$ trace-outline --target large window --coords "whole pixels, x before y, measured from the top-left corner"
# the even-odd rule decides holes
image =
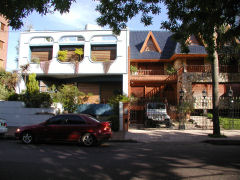
[[[35,63],[44,61],[48,61],[52,59],[53,43],[53,38],[51,37],[45,36],[47,37],[35,37],[31,39],[30,44],[31,58],[31,62],[35,62]]]
[[[116,45],[92,45],[91,48],[91,59],[94,61],[104,61],[115,60],[116,58]]]
[[[52,59],[52,53],[53,47],[51,46],[32,46],[31,48],[30,46],[31,52],[31,61],[34,62],[48,61]]]
[[[117,56],[117,40],[115,36],[109,35],[107,36],[95,36],[91,39],[90,44],[91,42],[91,60],[94,61],[106,61],[115,60]]]
[[[59,41],[60,45],[60,51],[64,51],[67,52],[67,57],[63,59],[58,59],[61,61],[65,62],[76,61],[74,62],[82,60],[84,56],[84,44],[85,40],[83,36],[79,35],[74,35],[76,36],[65,36],[61,37]]]
[[[60,45],[60,50],[63,51],[67,51],[67,56],[65,61],[67,62],[72,61],[78,61],[82,60],[84,56],[84,46],[82,45]],[[77,50],[79,50],[83,52],[83,54],[81,55],[80,55],[75,52]]]

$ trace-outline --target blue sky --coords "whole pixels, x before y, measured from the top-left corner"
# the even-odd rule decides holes
[[[9,33],[8,51],[7,64],[7,71],[11,71],[17,68],[15,60],[17,56],[16,46],[20,36],[20,33],[28,29],[30,25],[36,30],[83,30],[86,24],[96,24],[96,18],[100,16],[100,14],[94,10],[98,2],[94,1],[83,1],[77,0],[77,2],[73,4],[70,9],[70,12],[65,14],[61,14],[57,12],[43,16],[36,13],[33,13],[24,20],[24,27],[16,31],[13,31],[10,26]],[[127,25],[130,30],[160,30],[160,22],[167,19],[166,10],[163,6],[160,14],[154,17],[152,25],[145,27],[141,22],[140,24],[140,20],[141,14],[131,19]]]

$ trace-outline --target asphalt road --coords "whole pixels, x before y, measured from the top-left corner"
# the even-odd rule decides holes
[[[179,143],[168,142],[156,143],[117,143],[111,142],[98,147],[84,147],[73,144],[48,144],[26,145],[20,143],[14,140],[0,140],[0,180],[53,180],[57,179],[66,180],[76,180],[87,179],[104,180],[119,179],[123,180],[154,179],[154,180],[161,179],[228,179],[240,179],[240,145],[214,145],[206,143],[195,143],[191,142]]]

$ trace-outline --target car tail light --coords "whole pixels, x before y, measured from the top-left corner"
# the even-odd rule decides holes
[[[107,122],[101,122],[102,127],[101,130],[106,132],[107,131],[111,131],[111,128],[109,123]]]

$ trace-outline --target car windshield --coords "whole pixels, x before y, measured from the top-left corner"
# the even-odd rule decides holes
[[[148,109],[165,109],[165,105],[161,103],[152,103],[148,104]]]

